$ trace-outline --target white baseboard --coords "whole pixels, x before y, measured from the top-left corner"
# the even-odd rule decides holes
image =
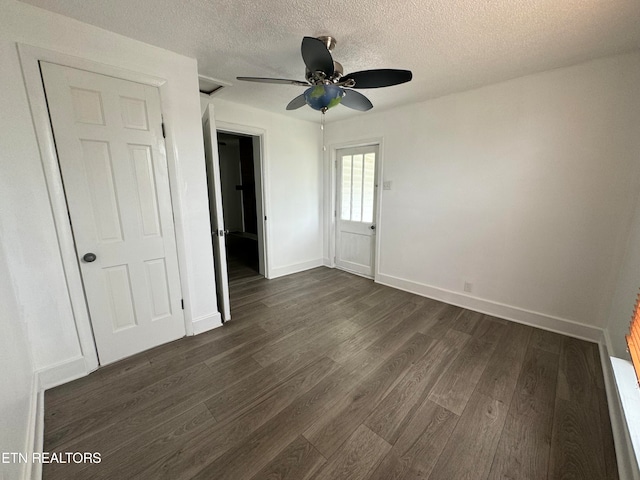
[[[193,320],[192,324],[193,326],[193,334],[196,335],[203,333],[222,326],[221,316],[220,312],[216,312],[215,314],[202,317]]]
[[[324,266],[324,259],[321,258],[313,260],[296,264],[289,265],[281,267],[275,267],[270,269],[269,279],[274,279],[279,277],[284,276],[322,266]]]
[[[603,372],[609,412],[616,453],[617,462],[619,473],[619,477],[624,480],[640,480],[640,473],[627,423],[622,405],[621,399],[608,350],[606,344],[600,343],[600,355],[602,368]]]
[[[323,258],[323,266],[325,266],[329,268],[334,268],[334,265],[332,261],[328,257],[324,257],[326,258]]]
[[[44,390],[55,387],[87,375],[92,370],[88,369],[84,356],[78,356],[52,366],[36,371],[35,375],[39,383],[40,390]]]
[[[34,373],[32,380],[32,384],[29,413],[29,422],[25,447],[24,452],[27,456],[31,460],[34,452],[42,452],[43,448],[44,428],[44,391],[40,388],[38,376]],[[42,477],[42,464],[29,461],[24,464],[24,469],[21,477],[25,480],[40,480]]]
[[[34,372],[38,383],[40,390],[46,390],[80,378],[87,375],[98,367],[93,368],[87,361],[84,356],[78,356]],[[218,327],[222,325],[220,312],[216,312],[212,315],[201,317],[193,321],[193,325],[194,335],[200,334]]]
[[[461,307],[471,310],[547,330],[573,337],[597,343],[601,342],[603,333],[602,329],[565,319],[523,309],[516,307],[435,287],[420,283],[407,280],[384,274],[377,274],[375,280],[378,283]]]

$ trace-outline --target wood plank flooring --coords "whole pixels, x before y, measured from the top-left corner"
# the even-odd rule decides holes
[[[269,281],[245,271],[231,282],[232,322],[205,334],[181,339],[103,368],[86,377],[45,392],[45,452],[101,452],[101,464],[45,464],[44,479],[390,480],[429,479],[617,479],[618,474],[597,345],[473,312],[383,286],[338,270],[321,268]]]

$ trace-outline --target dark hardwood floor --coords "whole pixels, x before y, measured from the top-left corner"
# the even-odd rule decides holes
[[[44,479],[225,479],[229,480],[482,479],[616,479],[618,475],[597,345],[473,312],[379,285],[338,270],[321,268],[269,281],[257,276],[239,277],[231,286],[232,322],[205,334],[184,338],[101,369],[84,378],[45,392],[45,452],[101,452],[101,464],[46,464]]]
[[[228,276],[230,285],[240,284],[250,280],[255,280],[259,275],[259,264],[258,243],[257,238],[249,237],[241,233],[235,233],[233,232],[226,236],[226,245]]]

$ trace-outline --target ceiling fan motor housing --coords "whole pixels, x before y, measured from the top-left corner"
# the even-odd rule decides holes
[[[317,71],[313,72],[305,68],[305,77],[308,82],[314,85],[320,84],[324,84],[339,83],[341,78],[343,75],[343,66],[338,62],[334,60],[334,73],[328,78],[325,73],[321,71]]]

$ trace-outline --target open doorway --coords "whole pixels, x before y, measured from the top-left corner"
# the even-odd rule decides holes
[[[239,283],[257,276],[264,276],[264,246],[262,230],[262,207],[260,155],[260,137],[244,134],[217,130],[217,136],[224,224],[227,231],[226,241],[228,272],[230,284]]]

